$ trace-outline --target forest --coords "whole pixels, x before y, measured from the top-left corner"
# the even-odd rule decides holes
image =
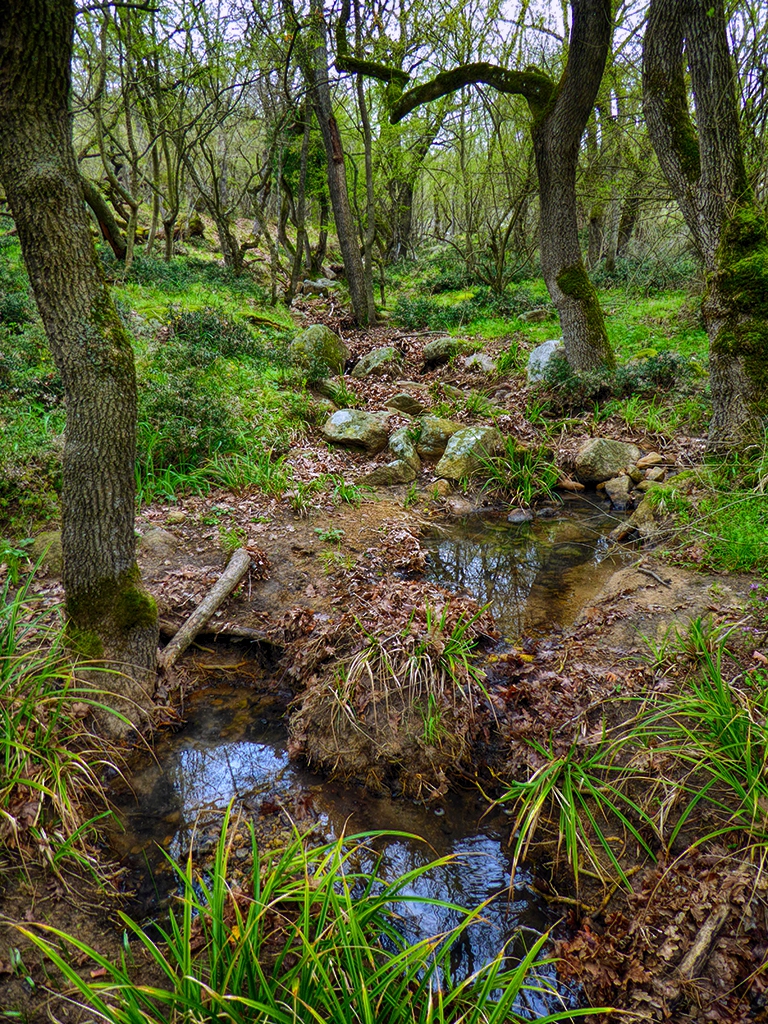
[[[768,10],[756,0],[286,0],[261,4],[240,0],[0,0],[0,1020],[116,1024],[406,1024],[590,1021],[759,1022],[768,1010]]]

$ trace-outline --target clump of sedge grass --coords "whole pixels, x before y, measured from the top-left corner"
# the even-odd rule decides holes
[[[483,912],[483,906],[468,911],[442,900],[408,895],[414,880],[450,857],[388,880],[377,869],[361,870],[376,833],[345,838],[312,849],[298,834],[286,848],[261,854],[252,832],[253,869],[242,885],[230,879],[227,816],[212,870],[207,878],[196,877],[191,860],[177,869],[181,890],[179,904],[155,940],[133,919],[120,915],[136,949],[152,962],[160,979],[150,986],[136,981],[130,954],[116,964],[76,937],[50,927],[21,931],[57,965],[82,1002],[109,1024],[165,1024],[169,1021],[225,1021],[234,1024],[292,1024],[318,1022],[342,1024],[498,1024],[524,1019],[514,1008],[527,986],[540,991],[545,984],[535,973],[546,961],[539,959],[546,936],[539,937],[521,962],[513,965],[504,950],[464,980],[453,979],[450,964],[451,948]],[[402,934],[395,905],[414,901],[453,910],[460,922],[442,934],[411,942]],[[84,979],[61,949],[68,949],[77,957],[87,957],[106,975],[103,981]],[[569,1010],[546,1017],[552,1023],[595,1011]]]
[[[97,822],[108,813],[99,779],[100,769],[108,762],[103,744],[89,734],[82,721],[91,709],[99,709],[98,694],[78,684],[64,649],[62,622],[55,613],[39,611],[30,590],[33,580],[32,574],[15,591],[7,580],[0,597],[0,838],[6,846],[21,851],[25,859],[40,857],[57,873],[69,857],[92,869],[95,865],[88,842]]]

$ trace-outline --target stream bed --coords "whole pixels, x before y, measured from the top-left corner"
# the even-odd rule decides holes
[[[214,848],[223,812],[230,802],[255,819],[287,810],[302,829],[310,826],[327,837],[381,830],[412,834],[420,839],[397,836],[378,844],[384,876],[393,878],[447,854],[454,859],[417,879],[412,895],[447,900],[468,908],[492,901],[453,950],[455,976],[464,978],[508,944],[516,955],[557,922],[558,914],[533,892],[531,872],[523,867],[511,880],[510,820],[500,809],[491,810],[478,791],[451,792],[437,805],[372,795],[358,788],[324,780],[289,759],[284,721],[285,698],[261,693],[236,683],[204,688],[193,694],[184,710],[186,722],[182,730],[160,738],[153,759],[132,772],[129,792],[117,801],[123,828],[115,834],[114,843],[131,872],[130,883],[137,893],[137,909],[146,914],[157,910],[174,889],[175,876],[163,852],[182,860],[190,848],[199,856]],[[568,626],[620,564],[604,540],[616,520],[585,502],[569,502],[553,516],[513,526],[504,519],[473,517],[427,535],[429,578],[490,606],[505,641]],[[459,922],[456,912],[417,902],[405,905],[403,926],[414,938],[436,933]],[[576,1005],[576,995],[557,984],[558,994],[528,994],[529,1004],[517,1009],[539,1015]]]

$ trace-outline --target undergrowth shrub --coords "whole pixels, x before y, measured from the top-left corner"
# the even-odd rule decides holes
[[[646,295],[650,293],[672,289],[690,289],[691,283],[701,279],[701,263],[691,251],[672,255],[653,253],[643,256],[628,256],[617,258],[613,270],[608,270],[604,261],[589,273],[596,288],[625,287],[628,291]]]

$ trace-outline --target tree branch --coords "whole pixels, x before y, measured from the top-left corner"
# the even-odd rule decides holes
[[[376,62],[363,59],[350,55],[347,38],[347,25],[350,15],[350,0],[343,0],[339,17],[336,27],[337,56],[335,62],[335,66],[338,71],[362,74],[390,84],[394,83],[402,89],[409,80],[409,74],[403,70]]]
[[[521,95],[526,99],[535,117],[544,110],[554,91],[555,85],[549,77],[537,69],[529,68],[523,71],[510,70],[485,62],[478,62],[460,66],[449,71],[442,72],[430,81],[414,87],[407,92],[394,104],[390,116],[391,123],[396,124],[416,107],[439,98],[470,84],[486,84],[503,93]]]

